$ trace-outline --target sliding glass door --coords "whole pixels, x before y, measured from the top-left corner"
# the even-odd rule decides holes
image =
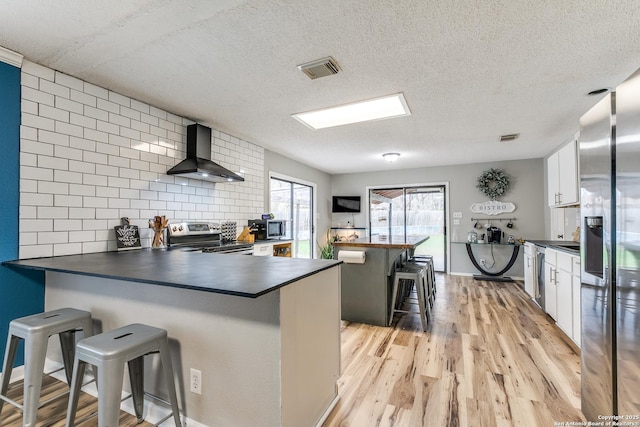
[[[388,236],[429,236],[429,240],[420,245],[416,250],[416,254],[433,255],[435,270],[440,271],[445,271],[446,261],[446,225],[445,221],[446,191],[445,185],[435,185],[433,186],[422,186],[370,189],[369,196],[370,210],[369,214],[371,235]]]
[[[271,177],[270,182],[270,212],[273,213],[276,219],[283,219],[287,220],[287,238],[293,239],[292,252],[292,257],[303,258],[313,258],[313,219],[312,215],[313,209],[313,188],[309,185],[298,183],[280,178]]]

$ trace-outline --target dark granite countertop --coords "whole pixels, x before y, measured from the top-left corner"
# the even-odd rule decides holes
[[[253,298],[266,294],[301,279],[338,265],[342,261],[272,257],[260,257],[244,255],[217,254],[160,249],[142,249],[133,251],[109,252],[7,261],[2,264],[12,267],[69,273],[152,284]]]
[[[395,249],[414,249],[419,245],[430,238],[427,236],[407,236],[406,238],[403,236],[385,236],[375,235],[370,237],[366,237],[348,241],[343,241],[331,242],[333,246],[344,247],[365,247]]]
[[[525,240],[538,246],[542,246],[556,250],[564,251],[573,255],[580,255],[579,243],[570,241],[554,240]]]

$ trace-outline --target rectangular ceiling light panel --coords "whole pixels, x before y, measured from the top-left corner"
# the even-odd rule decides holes
[[[402,93],[392,95],[328,108],[301,113],[294,114],[291,116],[313,129],[319,129],[369,121],[405,116],[411,114],[404,97]]]

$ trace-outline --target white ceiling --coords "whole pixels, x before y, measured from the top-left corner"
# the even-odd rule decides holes
[[[27,59],[222,130],[332,174],[543,157],[577,131],[579,117],[601,98],[586,96],[590,90],[616,86],[640,66],[640,2],[633,0],[606,1],[602,0],[421,0],[279,0],[108,0],[4,0],[0,2],[0,45],[24,55]],[[403,91],[412,112],[412,116],[314,131],[291,118],[290,114]],[[331,55],[343,69],[336,75],[310,81],[296,65]],[[393,150],[403,154],[395,164],[386,164],[380,155]],[[521,133],[514,143],[498,143],[499,134]]]

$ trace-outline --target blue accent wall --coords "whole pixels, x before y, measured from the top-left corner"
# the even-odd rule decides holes
[[[19,174],[21,103],[21,69],[0,61],[0,150],[3,164],[0,168],[0,218],[4,225],[0,237],[0,262],[19,258]],[[0,356],[4,358],[9,323],[12,319],[44,311],[44,273],[36,271],[16,271],[0,265]],[[23,351],[19,350],[15,366],[23,365]]]

